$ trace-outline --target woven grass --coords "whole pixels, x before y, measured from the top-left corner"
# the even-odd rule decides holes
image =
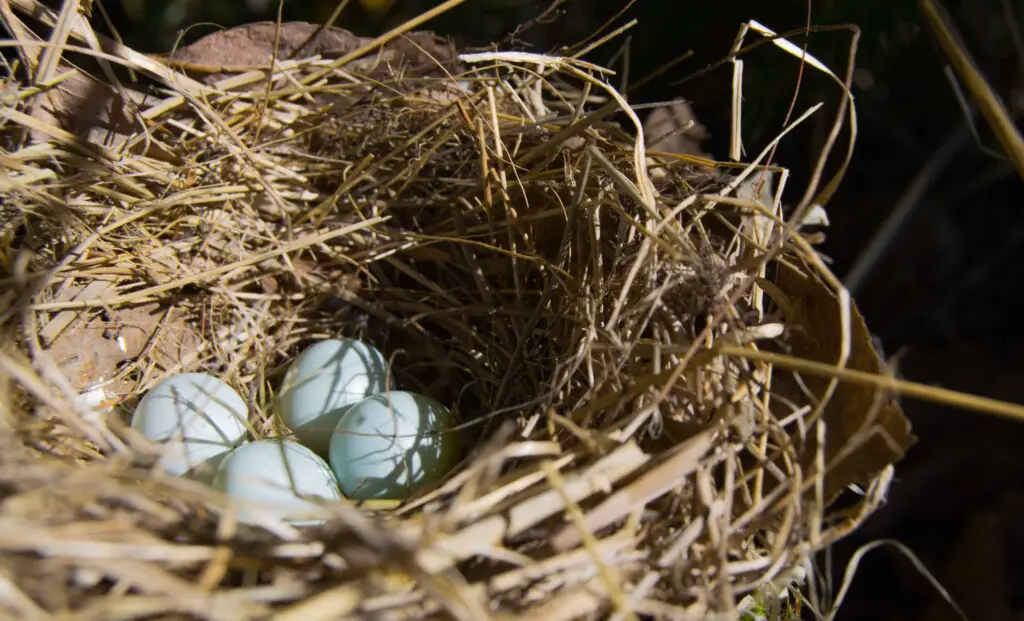
[[[98,36],[69,1],[60,13],[20,0],[1,14],[22,58],[3,100],[0,416],[0,607],[21,618],[392,619],[728,618],[756,601],[793,602],[814,553],[856,527],[880,502],[910,432],[890,394],[867,381],[882,369],[862,320],[797,225],[783,221],[778,195],[765,202],[734,196],[767,169],[648,151],[635,118],[603,69],[572,58],[486,53],[461,57],[424,35],[356,41],[342,57],[279,54],[277,65],[198,67],[204,55],[149,58]],[[251,438],[287,435],[270,406],[286,365],[307,343],[337,334],[364,339],[388,354],[400,385],[452,404],[467,451],[461,464],[439,488],[401,505],[337,503],[323,527],[239,526],[229,499],[195,482],[162,476],[152,468],[159,451],[126,426],[136,399],[167,374],[202,370],[226,379],[251,405]],[[150,88],[131,83],[126,68],[147,76]],[[799,375],[777,361],[807,360]],[[109,115],[91,109],[111,101],[120,102]]]

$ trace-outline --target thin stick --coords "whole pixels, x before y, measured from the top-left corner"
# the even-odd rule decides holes
[[[953,390],[917,383],[878,374],[845,368],[841,369],[829,364],[808,360],[786,355],[727,345],[714,348],[720,354],[770,363],[776,366],[788,368],[792,370],[891,391],[895,395],[900,395],[949,406],[986,413],[1024,422],[1024,406],[985,397],[973,395]]]
[[[981,111],[988,121],[993,132],[1013,162],[1021,177],[1024,178],[1024,141],[1016,125],[999,96],[986,80],[965,48],[961,43],[954,27],[945,10],[937,0],[918,0],[927,22],[960,78],[977,99]]]

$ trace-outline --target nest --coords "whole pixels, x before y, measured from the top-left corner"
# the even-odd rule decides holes
[[[70,2],[60,14],[21,0],[2,15],[31,78],[8,82],[4,97],[0,380],[2,609],[25,619],[71,611],[73,618],[322,619],[351,618],[568,619],[609,617],[692,618],[731,613],[753,601],[793,601],[814,553],[850,531],[875,508],[911,435],[896,403],[875,388],[842,384],[820,370],[842,367],[878,374],[880,365],[863,322],[803,234],[783,221],[778,196],[766,203],[732,196],[766,170],[646,150],[637,120],[602,69],[579,60],[512,53],[461,55],[424,32],[369,40],[309,25],[256,24],[217,35],[168,57],[147,57],[96,35]],[[467,450],[460,465],[438,488],[397,506],[338,503],[320,528],[241,527],[228,498],[196,482],[159,475],[153,468],[159,449],[132,432],[126,421],[138,397],[166,375],[200,370],[226,379],[251,405],[251,437],[288,435],[270,407],[287,363],[310,342],[339,335],[364,339],[389,355],[398,383],[452,405]],[[39,27],[47,27],[57,47],[38,46]],[[140,72],[148,84],[130,83],[125,68]]]

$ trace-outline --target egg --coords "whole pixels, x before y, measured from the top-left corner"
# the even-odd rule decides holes
[[[208,480],[212,475],[219,460],[242,440],[246,430],[247,406],[241,396],[224,381],[204,373],[187,373],[167,377],[159,382],[142,397],[133,414],[131,426],[153,442],[166,443],[158,465],[165,471],[176,476],[186,476]]]
[[[369,500],[374,499],[403,500],[413,494],[436,485],[457,463],[459,458],[458,435],[453,428],[453,416],[447,408],[432,398],[405,391],[388,391],[368,398],[351,407],[343,416],[331,438],[329,455],[330,463],[344,495],[354,500]]]
[[[381,392],[393,386],[386,359],[378,350],[357,340],[343,338],[323,340],[307,348],[290,365],[283,382],[277,401],[277,409],[286,425],[293,431],[300,442],[325,458],[328,454],[331,435],[347,408],[371,395]]]
[[[251,442],[232,451],[221,463],[213,480],[213,487],[226,493],[239,501],[238,520],[244,523],[255,523],[258,514],[299,526],[320,524],[327,516],[327,509],[313,499],[336,501],[342,498],[332,471],[325,461],[309,449],[293,441],[272,439]]]

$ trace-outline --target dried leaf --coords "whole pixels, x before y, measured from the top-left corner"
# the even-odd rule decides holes
[[[212,33],[189,45],[166,54],[150,56],[152,60],[165,63],[207,85],[211,85],[236,73],[267,69],[275,55],[278,60],[316,56],[338,58],[368,44],[372,39],[357,36],[345,29],[327,28],[317,34],[318,25],[306,22],[285,22],[278,28],[276,22],[257,22]],[[101,144],[116,150],[143,129],[138,119],[131,116],[129,105],[142,106],[147,99],[145,94],[126,85],[123,90],[133,101],[125,103],[115,88],[62,60],[57,73],[63,76],[60,82],[51,88],[34,111],[34,116],[41,121],[61,128],[93,144]],[[391,41],[375,53],[346,65],[346,69],[378,77],[396,65],[402,65],[404,74],[412,76],[441,75],[458,72],[457,55],[452,44],[425,31],[411,33]],[[146,141],[136,149],[148,148],[146,155],[169,160],[173,155]],[[43,132],[32,131],[32,141],[44,142],[49,139]],[[260,88],[259,83],[249,83],[246,88]]]
[[[42,122],[59,127],[93,144],[99,144],[116,149],[124,143],[124,137],[137,133],[142,129],[138,120],[131,117],[126,105],[114,88],[63,62],[58,71],[68,76],[47,92],[33,112],[33,116]],[[46,141],[46,136],[38,131],[32,131],[33,141]],[[138,94],[137,101],[142,101],[144,95]]]
[[[131,114],[131,107],[141,105],[146,99],[145,94],[123,85],[121,92],[109,83],[97,79],[80,67],[75,66],[61,55],[55,70],[40,86],[47,88],[31,106],[31,116],[42,124],[60,128],[86,141],[116,150],[125,143],[127,136],[138,133],[141,129],[140,120]],[[138,68],[159,69],[145,56],[90,30],[86,33],[87,22],[72,10],[73,17],[68,30],[69,42],[78,45],[84,42],[107,53],[134,61]],[[57,27],[62,18],[32,0],[15,0],[11,3],[44,26]],[[10,11],[1,11],[3,25],[20,41],[42,42],[42,38]],[[44,47],[26,46],[18,49],[26,68],[36,68],[39,63]],[[34,126],[29,132],[30,141],[37,143],[50,141],[50,134]],[[147,154],[166,158],[170,156],[156,148]]]
[[[348,30],[332,27],[317,32],[320,26],[309,22],[295,21],[281,23],[279,28],[275,22],[256,22],[212,33],[187,46],[157,58],[177,68],[193,73],[207,75],[197,76],[203,83],[212,84],[231,74],[269,67],[272,57],[281,60],[319,56],[330,59],[342,57],[368,43],[373,39],[356,36]],[[426,31],[410,33],[387,43],[375,54],[352,62],[346,69],[372,74],[378,65],[383,69],[389,64],[406,64],[408,70],[418,74],[442,74],[441,66],[450,71],[455,69],[456,52],[452,45]]]
[[[830,502],[850,484],[865,485],[887,466],[900,460],[914,442],[909,423],[897,402],[869,387],[840,382],[822,415],[826,424],[825,457],[828,471],[825,477],[825,501]],[[792,311],[788,319],[791,353],[802,358],[832,364],[838,362],[842,335],[840,331],[840,309],[837,296],[804,264],[803,273],[781,264],[776,285],[788,298]],[[851,349],[847,368],[873,373],[883,372],[881,361],[862,316],[851,300]],[[773,393],[797,403],[807,402],[792,373],[777,372],[773,384]],[[822,397],[829,383],[828,378],[800,376],[803,383],[817,399]],[[818,444],[810,431],[801,457],[806,469],[812,465]],[[850,439],[873,428],[881,432],[871,434],[852,452],[837,461],[839,449],[847,450]],[[774,407],[786,407],[777,402]]]
[[[698,123],[692,108],[687,102],[678,102],[669,106],[657,108],[650,113],[644,123],[644,133],[647,138],[647,148],[655,151],[698,156],[711,159],[711,155],[702,150],[701,145],[710,135],[706,127]]]

